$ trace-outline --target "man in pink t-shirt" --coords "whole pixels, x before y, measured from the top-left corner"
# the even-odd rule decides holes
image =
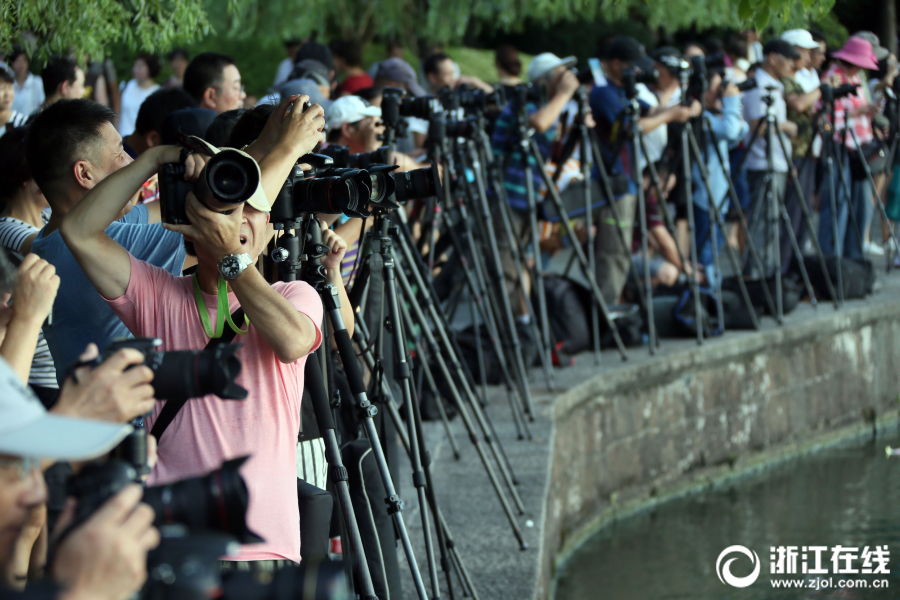
[[[99,184],[65,219],[60,229],[65,241],[95,287],[135,335],[161,338],[164,350],[200,349],[206,346],[217,323],[219,295],[227,296],[228,315],[240,305],[251,324],[234,323],[247,331],[234,341],[244,344],[237,354],[243,365],[237,382],[250,392],[245,401],[222,400],[212,395],[188,401],[159,440],[159,461],[150,479],[154,485],[198,475],[219,467],[224,460],[251,455],[241,470],[249,491],[248,527],[265,539],[265,543],[242,546],[238,561],[300,560],[299,517],[296,490],[296,438],[306,356],[320,344],[323,308],[317,293],[305,282],[268,284],[253,265],[264,248],[269,215],[264,193],[227,213],[211,209],[189,193],[186,211],[192,226],[166,226],[184,234],[199,259],[196,277],[177,277],[134,258],[104,232],[107,226],[145,181],[164,164],[179,161],[180,147],[163,146],[154,148]],[[306,111],[289,115],[292,145],[277,154],[286,156],[275,170],[283,182],[296,157],[310,151],[321,138],[322,109],[316,105]],[[196,180],[208,158],[192,153],[185,162],[187,180]],[[146,423],[151,428],[163,405],[160,401]],[[344,250],[336,248],[328,262],[338,261]]]

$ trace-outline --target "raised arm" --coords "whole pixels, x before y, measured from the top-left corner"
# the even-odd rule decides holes
[[[66,215],[60,227],[60,232],[69,248],[95,288],[106,298],[113,299],[120,297],[126,292],[131,273],[130,257],[127,251],[106,233],[107,227],[121,216],[122,211],[143,183],[157,172],[161,164],[178,162],[180,157],[180,146],[158,146],[147,151],[131,164],[110,175],[94,188]],[[186,179],[195,180],[207,161],[207,157],[192,153],[185,161]]]
[[[229,281],[230,287],[253,326],[282,363],[291,363],[307,355],[316,344],[318,324],[302,313],[288,300],[272,288],[256,268],[250,267],[244,269],[237,277]],[[259,213],[251,214],[255,209],[241,205],[229,214],[212,211],[200,203],[193,194],[189,193],[185,210],[192,225],[164,225],[168,229],[182,233],[194,243],[199,259],[199,275],[201,287],[205,278],[214,283],[218,277],[217,266],[226,255],[250,253],[255,261],[263,247],[261,243],[255,248],[245,248],[241,241],[242,224],[252,218],[258,218]]]

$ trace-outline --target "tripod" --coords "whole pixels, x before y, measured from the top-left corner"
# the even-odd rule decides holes
[[[335,431],[335,427],[318,358],[314,352],[307,357],[304,371],[306,387],[309,391],[319,429],[324,441],[326,458],[329,466],[329,475],[334,487],[342,517],[347,545],[360,591],[360,597],[366,600],[377,600],[366,557],[350,496],[347,471],[343,464]],[[300,268],[301,240],[296,234],[285,230],[301,231],[302,219],[286,219],[276,223],[274,228],[286,231],[279,240],[279,274],[282,281],[296,281]],[[306,271],[308,281],[319,293],[338,293],[323,277],[320,263],[322,255],[321,230],[314,226],[319,235],[318,246],[314,243],[307,257],[312,263]]]
[[[304,231],[304,225],[311,244],[305,246],[306,256],[301,256],[301,239],[294,234],[287,233],[279,239],[279,247],[284,250],[277,255],[280,259],[279,270],[286,281],[296,277],[299,263],[305,261],[304,278],[315,283],[322,299],[326,313],[332,324],[334,340],[338,348],[356,405],[359,417],[369,441],[376,464],[388,496],[385,500],[406,556],[419,600],[428,600],[424,585],[401,512],[404,505],[395,489],[376,428],[372,419],[378,410],[369,402],[353,348],[340,311],[340,302],[337,290],[331,285],[324,282],[323,267],[315,261],[328,251],[321,241],[321,230],[315,218],[301,216],[277,222],[276,228]],[[333,435],[325,438],[330,465],[340,465],[340,454]],[[426,547],[430,546],[430,531],[426,525]],[[367,598],[374,597],[374,590],[364,590]],[[414,471],[419,472],[422,468],[414,463]],[[334,438],[334,445],[329,450],[330,438]],[[366,578],[371,588],[371,577],[367,573]],[[362,552],[361,540],[357,556]],[[292,201],[288,187],[288,202]],[[432,572],[432,579],[436,581],[436,573]]]
[[[816,304],[816,299],[789,216],[775,183],[774,148],[780,147],[785,161],[788,161],[787,146],[780,132],[780,123],[776,115],[775,99],[772,92],[778,88],[771,86],[766,88],[766,93],[762,99],[766,106],[765,119],[759,120],[748,142],[748,151],[740,163],[739,170],[743,165],[760,133],[760,129],[765,125],[766,145],[766,168],[764,172],[762,185],[755,200],[754,213],[751,219],[751,239],[755,228],[758,242],[761,235],[764,248],[763,269],[756,273],[760,278],[764,290],[768,288],[768,278],[774,270],[775,284],[775,316],[777,324],[783,324],[784,309],[783,282],[783,273],[780,246],[780,219],[784,219],[789,240],[794,252],[798,258],[798,265],[805,285],[814,305]],[[801,201],[801,206],[806,206],[798,180],[792,177],[792,182]],[[765,215],[761,233],[759,225],[760,212],[765,206]],[[809,211],[804,209],[803,213],[809,227]],[[788,164],[788,172],[793,176],[793,165]],[[823,265],[825,257],[820,257]],[[778,137],[778,146],[774,140]]]

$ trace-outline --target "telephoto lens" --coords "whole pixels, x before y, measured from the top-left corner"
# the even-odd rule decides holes
[[[97,367],[110,356],[122,348],[131,348],[142,352],[145,358],[144,364],[154,372],[152,384],[155,398],[159,399],[179,401],[213,394],[223,399],[244,400],[247,396],[247,390],[238,385],[235,381],[241,370],[241,363],[236,354],[242,344],[223,344],[212,349],[162,352],[158,351],[161,340],[153,338],[114,341],[92,365]]]
[[[184,164],[168,164],[163,166],[159,173],[160,206],[162,222],[172,224],[190,224],[186,212],[186,200],[188,192],[193,191],[198,200],[215,210],[222,211],[236,208],[237,204],[245,202],[261,189],[261,176],[258,164],[248,155],[235,149],[222,149],[209,160],[197,182],[187,182],[184,178],[186,170]]]
[[[214,530],[232,535],[240,542],[245,544],[262,542],[262,538],[250,530],[246,522],[246,514],[249,498],[246,485],[238,470],[248,457],[243,457],[223,462],[222,467],[203,476],[147,488],[144,493],[144,501],[152,507],[156,514],[155,525],[180,523],[192,530]]]
[[[443,190],[437,165],[433,164],[428,167],[405,172],[392,174],[393,179],[396,186],[396,197],[398,202],[403,203],[412,200],[417,200],[432,197],[436,197],[439,203],[444,201]]]

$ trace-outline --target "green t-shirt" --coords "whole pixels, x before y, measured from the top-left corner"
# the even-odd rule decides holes
[[[812,141],[813,129],[812,117],[809,112],[801,113],[791,109],[788,104],[787,111],[787,120],[795,123],[798,128],[798,136],[792,141],[793,153],[793,157],[806,157]],[[792,76],[779,79],[784,87],[784,94],[785,98],[791,94],[804,94],[804,90],[796,80]]]

